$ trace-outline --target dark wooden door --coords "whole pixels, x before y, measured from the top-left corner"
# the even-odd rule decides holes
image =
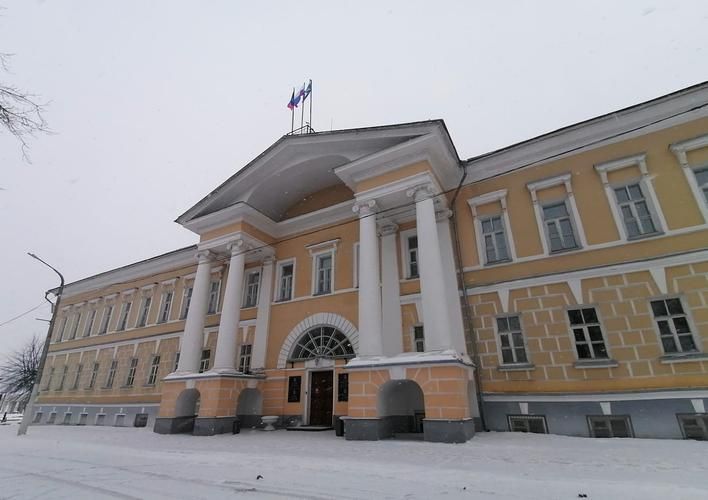
[[[333,402],[333,371],[323,371],[321,372],[311,372],[310,399],[310,425],[332,426]]]

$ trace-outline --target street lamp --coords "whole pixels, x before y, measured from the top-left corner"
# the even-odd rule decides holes
[[[42,355],[40,361],[30,397],[27,405],[25,408],[20,426],[18,430],[18,436],[26,434],[30,419],[33,412],[33,408],[39,389],[40,380],[44,370],[44,367],[47,356],[53,329],[65,283],[64,277],[59,271],[36,255],[28,252],[29,256],[37,260],[54,271],[60,277],[60,285],[56,294],[56,300],[53,304],[48,297],[49,292],[45,292],[45,298],[52,306],[52,316],[49,325],[46,339],[44,343]]]

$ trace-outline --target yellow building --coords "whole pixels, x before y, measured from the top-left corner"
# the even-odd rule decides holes
[[[463,442],[481,428],[604,437],[708,437],[708,82],[464,161],[460,160],[442,120],[283,137],[176,220],[199,238],[196,245],[71,283],[65,288],[34,415],[34,422],[97,425],[149,425],[161,433],[190,432],[201,436],[231,431],[237,418],[243,427],[260,425],[262,416],[272,416],[280,427],[328,428],[342,421],[346,439],[377,439],[418,432],[428,441]]]

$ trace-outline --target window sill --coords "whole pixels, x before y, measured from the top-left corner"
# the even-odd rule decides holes
[[[512,259],[507,258],[509,259],[495,260],[497,261],[487,262],[485,263],[485,267],[492,267],[497,265],[511,263]]]
[[[708,353],[698,352],[692,352],[688,353],[667,354],[658,358],[662,364],[683,363],[688,362],[693,362],[708,361]]]
[[[144,384],[143,387],[152,388],[156,386],[156,384],[152,383],[153,384],[146,383],[148,384]]]
[[[579,246],[571,248],[556,250],[549,250],[548,255],[551,256],[568,253],[571,253],[577,251],[583,250],[583,247]]]
[[[317,297],[329,295],[332,295],[332,292],[330,291],[328,291],[326,292],[313,293],[312,295],[313,297]]]
[[[535,370],[535,365],[531,363],[518,363],[514,364],[505,364],[497,366],[497,370],[502,372],[511,371],[528,371]]]
[[[241,310],[256,309],[257,307],[257,305],[243,305],[241,308]]]
[[[594,360],[580,360],[575,362],[573,366],[577,369],[584,369],[607,368],[613,368],[619,366],[618,362],[613,359],[596,359]]]

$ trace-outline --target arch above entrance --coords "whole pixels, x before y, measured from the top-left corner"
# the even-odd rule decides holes
[[[284,341],[280,351],[277,364],[277,368],[286,368],[288,358],[295,345],[303,334],[317,327],[332,327],[345,335],[350,341],[356,355],[359,351],[359,338],[358,331],[354,325],[347,319],[335,313],[317,313],[306,318],[293,328]]]

